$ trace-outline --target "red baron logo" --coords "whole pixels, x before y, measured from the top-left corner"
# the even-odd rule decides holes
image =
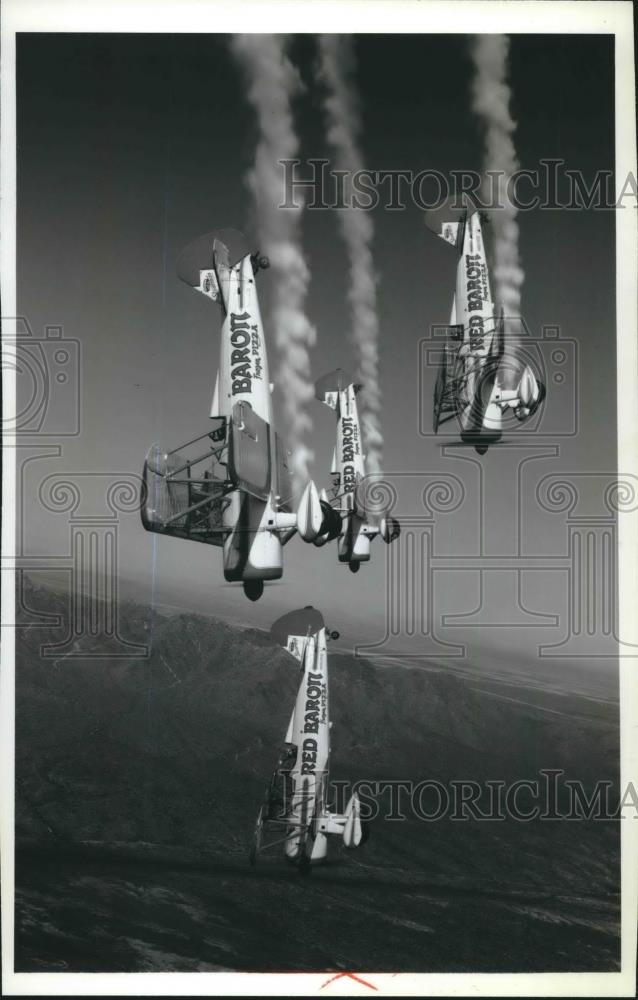
[[[262,363],[260,355],[260,344],[257,324],[250,324],[250,315],[247,311],[240,314],[230,313],[230,341],[233,348],[230,361],[231,371],[232,394],[245,393],[250,393],[252,386],[252,378],[262,378]],[[254,369],[251,368],[251,350],[254,361]]]

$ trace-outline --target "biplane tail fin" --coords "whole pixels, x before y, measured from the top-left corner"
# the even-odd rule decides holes
[[[245,239],[239,231],[227,228],[213,231],[202,235],[184,248],[177,260],[176,267],[179,278],[191,287],[214,301],[219,301],[224,305],[224,281],[230,269],[249,253]]]
[[[271,626],[270,634],[273,641],[296,656],[301,662],[303,658],[303,648],[308,636],[317,634],[321,629],[326,628],[322,613],[310,605],[306,607],[289,612],[277,619]]]
[[[331,408],[337,410],[339,398],[339,393],[344,391],[352,384],[358,392],[359,386],[355,385],[354,380],[350,374],[340,368],[321,377],[315,384],[315,396],[318,400]]]

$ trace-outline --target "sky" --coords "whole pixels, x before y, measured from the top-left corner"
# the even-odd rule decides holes
[[[51,324],[79,343],[82,394],[80,434],[36,443],[60,446],[61,454],[28,462],[23,477],[24,533],[29,553],[46,557],[68,551],[68,519],[42,511],[38,489],[53,471],[79,475],[88,497],[95,483],[86,472],[140,473],[147,448],[156,440],[172,447],[206,430],[218,357],[220,317],[214,306],[178,280],[174,263],[182,248],[203,232],[230,226],[244,230],[250,243],[256,217],[245,178],[257,145],[256,119],[225,35],[19,35],[17,51],[18,307],[37,337]],[[524,270],[522,314],[533,336],[545,325],[556,326],[577,356],[563,383],[549,383],[543,435],[512,435],[478,463],[475,454],[447,448],[429,434],[434,370],[421,368],[420,344],[432,325],[448,322],[455,271],[454,251],[424,228],[422,210],[410,203],[402,212],[378,208],[373,212],[386,473],[399,491],[397,514],[409,520],[423,515],[422,490],[437,478],[454,476],[465,497],[458,510],[437,517],[434,548],[441,561],[434,598],[438,633],[449,643],[465,643],[469,660],[532,664],[540,643],[558,642],[563,635],[567,603],[564,570],[551,560],[566,547],[565,519],[538,509],[535,489],[547,474],[580,473],[579,489],[595,504],[596,475],[616,472],[615,362],[615,253],[613,212],[591,210],[521,212],[520,249]],[[284,578],[253,605],[223,580],[220,553],[212,548],[146,534],[134,513],[119,520],[119,591],[158,605],[186,608],[262,627],[297,604],[316,604],[347,645],[379,643],[378,652],[446,652],[404,628],[384,644],[388,552],[375,541],[372,561],[354,578],[329,546],[320,551],[296,538],[286,547]],[[361,153],[368,170],[480,170],[483,134],[469,105],[472,70],[467,36],[360,36],[355,37],[356,79],[362,115]],[[513,36],[509,60],[516,147],[521,166],[535,170],[542,159],[561,159],[591,182],[598,170],[614,170],[613,37],[571,36]],[[311,276],[306,310],[318,334],[311,360],[314,378],[336,367],[354,367],[347,301],[347,259],[334,211],[305,210],[301,234]],[[288,50],[304,85],[293,106],[302,159],[330,157],[314,69],[317,53],[315,36],[296,36]],[[548,555],[534,573],[483,575],[444,562],[472,555],[514,556],[518,517],[524,552]],[[313,407],[314,480],[327,485],[334,430],[330,412],[317,402]],[[472,616],[479,600],[497,602],[521,581],[527,612],[518,619]],[[274,332],[268,327],[269,271],[259,285],[272,371],[276,375]],[[465,627],[442,624],[441,615],[470,615]],[[419,393],[427,435],[420,434]],[[561,625],[547,624],[558,613]]]

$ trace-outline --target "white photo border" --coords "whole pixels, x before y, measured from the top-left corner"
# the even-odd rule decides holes
[[[3,316],[16,316],[16,130],[15,44],[17,32],[171,33],[235,33],[249,24],[253,33],[330,33],[338,23],[339,33],[402,33],[613,34],[615,38],[615,114],[617,199],[630,172],[637,177],[636,152],[633,5],[629,2],[547,2],[543,0],[313,0],[234,0],[233,4],[215,0],[4,0],[1,12],[1,137],[0,272]],[[2,631],[0,685],[0,787],[3,793],[0,832],[2,872],[2,982],[4,995],[272,996],[287,995],[369,995],[370,988],[345,973],[321,991],[331,973],[16,973],[13,969],[14,939],[14,634],[15,500],[16,496],[15,439],[4,435],[2,531]],[[376,996],[635,996],[638,883],[638,821],[627,817],[621,824],[622,887],[621,971],[611,973],[515,973],[509,974],[356,972],[363,979],[373,983]],[[635,207],[616,212],[618,470],[638,474],[638,243]],[[638,644],[638,583],[637,579],[638,513],[619,513],[619,597],[620,633],[625,641]],[[620,657],[621,788],[638,779],[638,698],[635,660]],[[3,420],[14,414],[16,403],[15,372],[3,371]],[[10,321],[3,321],[3,336],[11,336]]]

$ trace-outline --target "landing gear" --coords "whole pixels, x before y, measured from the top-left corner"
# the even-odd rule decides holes
[[[301,877],[306,877],[310,876],[312,869],[311,863],[309,858],[305,855],[299,860],[299,872]]]
[[[247,580],[243,582],[243,587],[245,595],[251,601],[257,601],[262,596],[264,588],[264,584],[262,580]]]
[[[480,455],[484,455],[488,450],[488,445],[476,445],[475,447],[475,451]]]
[[[352,573],[356,573],[359,571],[360,567],[360,563],[356,561],[352,560],[348,563],[349,567],[349,568]]]

